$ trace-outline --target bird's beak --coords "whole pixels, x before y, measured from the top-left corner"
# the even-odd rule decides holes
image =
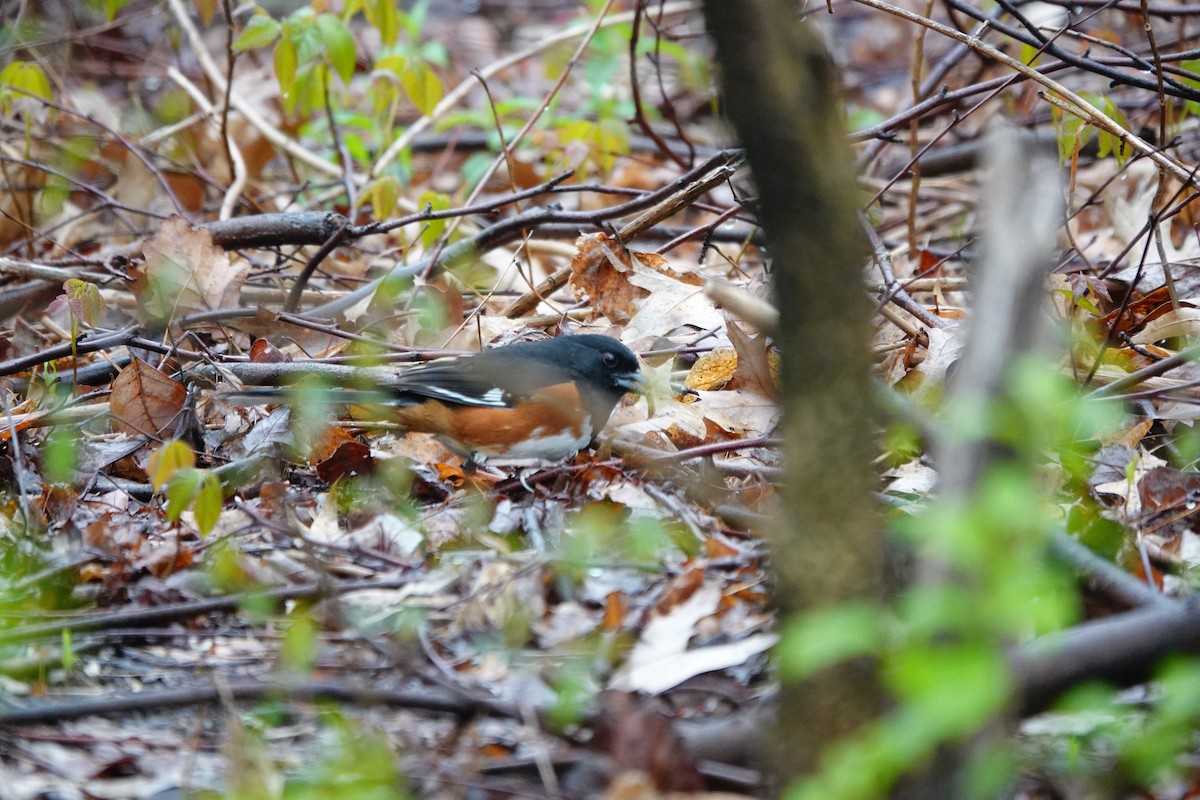
[[[649,384],[644,374],[640,372],[630,374],[622,375],[618,382],[618,386],[627,392],[634,393],[640,395],[646,395],[649,388]]]
[[[621,388],[628,392],[633,393],[646,398],[648,409],[648,415],[652,417],[655,413],[654,398],[649,381],[644,373],[640,371],[636,373],[623,376],[619,384]]]

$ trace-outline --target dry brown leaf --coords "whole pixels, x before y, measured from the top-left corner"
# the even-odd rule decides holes
[[[227,323],[225,327],[233,327],[242,332],[258,337],[279,341],[285,333],[292,345],[289,349],[299,348],[309,355],[326,357],[340,353],[347,346],[347,340],[324,331],[298,325],[291,325],[281,321],[277,313],[266,308],[259,307],[255,316],[238,318]],[[285,356],[285,361],[291,357]]]
[[[581,236],[577,241],[578,252],[572,260],[570,284],[578,298],[587,297],[596,309],[614,323],[626,323],[636,311],[638,300],[647,296],[647,290],[630,285],[629,278],[632,268],[630,255],[635,255],[640,259],[647,258],[652,269],[666,264],[664,258],[647,254],[634,254],[608,235],[603,233],[589,236]]]
[[[665,614],[671,611],[691,597],[704,585],[705,574],[702,569],[692,567],[672,578],[666,587],[656,607],[658,613]]]
[[[677,423],[673,423],[660,431],[677,450],[685,450],[705,444],[707,440],[702,436],[698,436]]]
[[[645,336],[657,336],[683,326],[699,329],[710,329],[724,324],[724,317],[704,292],[704,280],[698,273],[673,271],[661,255],[631,251],[605,234],[581,237],[577,242],[578,251],[572,262],[570,283],[577,297],[585,297],[610,321],[627,326],[621,339],[631,342]]]
[[[503,562],[489,562],[481,565],[474,575],[464,603],[460,607],[457,622],[465,631],[503,630],[515,620],[523,618],[527,620],[540,619],[545,613],[544,589],[539,571]]]
[[[110,160],[118,180],[107,191],[116,201],[129,208],[145,209],[160,214],[169,214],[176,210],[171,199],[164,191],[158,176],[148,169],[142,158],[136,157],[125,145],[112,141],[106,144],[102,152],[104,157]],[[197,212],[201,209],[204,200],[203,184],[198,183],[196,176],[188,176],[175,172],[169,183],[176,198],[187,211]],[[165,173],[163,179],[168,179]]]
[[[135,281],[133,290],[139,301],[139,310],[143,319],[152,320],[170,319],[180,314],[234,307],[238,305],[241,287],[251,269],[243,259],[233,262],[221,248],[214,245],[211,234],[205,229],[193,229],[187,221],[179,217],[173,217],[162,225],[157,235],[144,245],[145,267]]]
[[[1143,514],[1149,514],[1164,511],[1178,511],[1191,513],[1200,498],[1200,478],[1170,467],[1159,467],[1150,470],[1142,477],[1137,486]]]
[[[172,425],[183,408],[187,393],[183,385],[136,357],[114,378],[110,401],[111,410],[118,423],[118,429],[131,434],[158,435]]]
[[[45,183],[46,171],[33,165],[28,165],[6,172],[6,190],[0,198],[0,247],[7,249],[13,243],[29,236],[35,225],[32,216],[37,205],[38,192]]]
[[[606,595],[604,612],[601,624],[601,628],[606,631],[617,631],[621,629],[628,605],[628,597],[623,593],[616,590]]]
[[[739,551],[727,542],[713,537],[709,537],[704,541],[705,557],[711,560],[735,558],[743,555]]]
[[[347,442],[355,441],[344,428],[333,425],[324,428],[320,437],[313,444],[305,459],[310,465],[317,464],[334,456],[338,449]]]
[[[145,571],[161,579],[193,566],[194,560],[193,551],[182,544],[176,534],[171,533],[154,542],[142,547],[139,557],[130,564],[133,571]]]
[[[86,545],[97,552],[120,558],[126,558],[140,551],[144,538],[144,530],[139,526],[132,525],[127,519],[119,519],[116,514],[108,513],[99,516],[93,522],[83,527],[83,540]]]
[[[776,393],[778,374],[778,357],[772,365],[771,351],[767,345],[765,337],[753,338],[744,332],[736,323],[730,322],[727,326],[727,334],[737,353],[737,365],[732,388],[743,389],[767,397],[774,397]]]
[[[661,791],[694,792],[702,788],[703,781],[683,741],[674,729],[671,721],[655,705],[624,692],[605,691],[601,696],[595,744],[607,749],[615,765],[625,773],[643,774],[651,780],[654,788]],[[610,793],[609,797],[647,797],[641,792],[636,794]]]
[[[1140,327],[1146,320],[1163,313],[1170,308],[1171,298],[1165,285],[1136,298],[1123,307],[1119,307],[1099,319],[1098,323],[1102,329],[1116,335],[1130,333]]]

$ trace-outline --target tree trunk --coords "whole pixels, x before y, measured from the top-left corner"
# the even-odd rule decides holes
[[[717,45],[725,111],[746,148],[760,197],[760,211],[772,256],[783,359],[782,394],[786,446],[785,513],[773,536],[772,547],[781,615],[800,614],[853,600],[872,602],[881,600],[883,559],[879,521],[872,506],[873,473],[870,466],[875,428],[872,412],[869,304],[861,286],[866,253],[855,215],[859,195],[845,134],[833,67],[814,31],[798,18],[794,4],[773,0],[705,0],[706,22]],[[823,750],[877,718],[884,705],[872,662],[849,662],[784,688],[774,740],[776,773],[783,781],[816,770]]]

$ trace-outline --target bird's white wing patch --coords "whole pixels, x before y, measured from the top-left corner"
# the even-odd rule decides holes
[[[450,388],[434,385],[421,386],[421,394],[430,397],[467,405],[503,408],[508,406],[506,394],[501,388],[492,388],[481,394],[468,394],[457,392]]]

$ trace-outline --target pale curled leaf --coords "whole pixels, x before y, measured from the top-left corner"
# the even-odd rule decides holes
[[[717,610],[721,597],[721,589],[713,584],[700,588],[687,600],[666,614],[653,617],[646,625],[627,661],[612,677],[608,688],[624,691],[641,691],[654,694],[663,692],[697,675],[741,664],[749,658],[770,648],[779,638],[774,634],[757,634],[731,643],[689,650],[687,646],[697,623]]]
[[[1181,307],[1166,312],[1146,323],[1142,330],[1131,336],[1131,342],[1144,345],[1163,340],[1200,332],[1200,309],[1189,307]]]

